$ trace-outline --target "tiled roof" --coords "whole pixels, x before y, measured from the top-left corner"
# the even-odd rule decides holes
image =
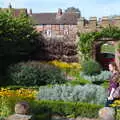
[[[57,24],[61,24],[64,25],[62,24],[69,25],[76,25],[77,23],[78,17],[79,19],[79,14],[77,13],[62,13],[62,15],[57,15],[57,13],[32,13],[31,16],[33,20],[34,24],[37,24],[35,25],[40,24],[52,24],[50,25],[55,24],[53,25]]]

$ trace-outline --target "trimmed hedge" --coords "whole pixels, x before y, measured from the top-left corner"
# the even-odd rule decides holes
[[[53,101],[38,101],[34,102],[31,104],[32,110],[33,113],[37,116],[41,114],[49,113],[47,115],[49,114],[49,117],[54,114],[56,114],[67,117],[69,116],[73,117],[82,116],[80,117],[96,118],[98,117],[98,113],[99,109],[103,107],[104,106],[98,105],[85,103],[73,102],[69,102]]]
[[[105,104],[107,93],[106,94],[106,89],[100,86],[96,85],[89,84],[83,85],[78,85],[74,86],[69,84],[67,85],[65,84],[59,85],[55,84],[57,85],[45,86],[41,86],[37,95],[37,99],[42,100],[57,100],[73,102],[84,102],[92,104]]]
[[[76,118],[77,116],[84,117],[92,118],[96,118],[98,117],[98,113],[99,109],[100,109],[104,106],[100,105],[91,104],[85,103],[75,102],[71,102],[55,101],[51,101],[47,100],[43,101],[36,101],[32,100],[32,101],[27,100],[27,101],[30,105],[32,115],[33,113],[33,118],[36,120],[41,120],[39,119],[46,120],[51,120],[52,115],[57,115],[55,114],[62,116],[72,118]],[[16,101],[14,97],[14,99],[7,100],[6,111],[3,112],[5,112],[9,111],[10,112],[4,116],[1,116],[0,114],[0,117],[5,117],[7,115],[7,116],[14,113],[14,109],[13,109],[16,102],[20,102],[21,101],[20,99]]]

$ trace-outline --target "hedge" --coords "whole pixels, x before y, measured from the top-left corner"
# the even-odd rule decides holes
[[[57,115],[55,114],[62,116],[72,118],[76,118],[77,116],[91,118],[96,118],[98,117],[98,113],[99,109],[103,107],[104,106],[98,105],[85,103],[75,102],[70,102],[54,101],[45,100],[43,101],[39,100],[41,101],[35,100],[37,101],[33,100],[27,100],[27,101],[30,105],[32,115],[33,113],[33,118],[36,120],[51,120],[52,115]],[[3,112],[5,112],[9,111],[9,114],[6,114],[8,116],[10,114],[13,114],[14,112],[13,106],[14,106],[16,102],[15,98],[14,100],[10,100],[9,103],[9,105],[8,102],[6,103],[7,105],[5,110],[8,110]],[[3,116],[0,113],[0,117],[2,118],[7,116]],[[18,102],[22,101],[20,100],[20,99],[16,101]]]
[[[107,93],[105,88],[102,87],[97,85],[90,84],[82,85],[78,85],[74,86],[69,84],[68,85],[64,84],[61,85],[57,84],[56,85],[46,86],[41,86],[39,89],[39,91],[37,95],[37,99],[42,100],[59,100],[67,102],[83,102],[91,104],[103,104],[101,105],[105,104],[106,100]]]
[[[49,117],[49,119],[51,115],[56,114],[67,117],[71,116],[72,117],[76,117],[78,116],[92,118],[96,118],[98,117],[98,113],[99,109],[103,107],[104,106],[99,105],[84,103],[74,102],[70,102],[54,101],[50,101],[44,100],[46,101],[37,101],[32,103],[31,105],[32,111],[35,115],[35,116],[39,116],[46,113]],[[36,120],[38,119],[37,117]]]

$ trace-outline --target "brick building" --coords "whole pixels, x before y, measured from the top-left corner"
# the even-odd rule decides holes
[[[11,10],[13,11],[13,15],[16,16],[21,15],[19,14],[23,13],[30,16],[32,18],[34,27],[36,28],[38,32],[40,32],[46,37],[53,37],[57,35],[58,36],[70,35],[71,36],[76,36],[77,29],[77,25],[79,17],[79,13],[74,13],[62,12],[62,9],[58,9],[58,12],[54,13],[32,13],[32,12],[31,8],[28,15],[28,12],[26,8],[12,8],[11,4],[9,4],[8,8],[0,8],[0,10],[2,10],[6,11]]]
[[[77,23],[79,16],[79,14],[77,13],[66,13],[64,12],[63,14],[62,9],[58,9],[58,12],[56,13],[32,13],[32,11],[31,9],[29,15],[33,20],[34,25],[38,32],[42,32],[43,34],[44,35],[48,37],[53,37],[57,35],[58,36],[71,35],[76,35],[77,29]]]

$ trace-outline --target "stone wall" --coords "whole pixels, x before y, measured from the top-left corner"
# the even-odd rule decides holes
[[[79,32],[82,33],[94,31],[98,31],[102,29],[100,28],[104,28],[110,26],[115,26],[120,28],[120,16],[116,16],[111,19],[110,17],[106,16],[102,17],[102,18],[98,20],[97,17],[90,17],[89,20],[87,20],[83,17],[81,17],[78,21],[78,26],[77,27]]]

